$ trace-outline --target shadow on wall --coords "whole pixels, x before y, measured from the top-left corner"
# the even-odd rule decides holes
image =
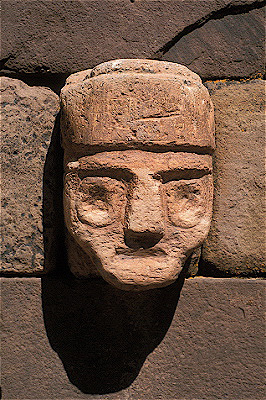
[[[184,280],[184,276],[170,286],[165,288],[149,290],[144,292],[124,292],[111,286],[100,279],[78,280],[70,277],[62,279],[45,276],[42,280],[42,295],[44,319],[47,333],[51,346],[58,354],[64,366],[70,381],[84,393],[97,394],[105,394],[118,391],[128,387],[137,376],[146,358],[163,339],[171,323],[179,297]]]
[[[59,117],[58,115],[48,152],[44,170],[43,191],[43,198],[45,257],[45,265],[50,274],[42,278],[42,298],[44,319],[48,338],[53,349],[57,352],[72,383],[85,393],[98,394],[105,394],[118,391],[129,386],[137,376],[146,358],[163,339],[171,323],[185,278],[186,268],[176,282],[169,287],[139,292],[125,292],[111,286],[100,278],[79,280],[74,278],[67,267],[64,239],[63,206],[62,200],[63,182],[63,152],[60,146],[59,129]]]
[[[52,133],[50,145],[47,153],[44,167],[43,184],[43,230],[44,252],[44,269],[46,273],[51,272],[61,276],[67,275],[65,243],[64,227],[63,206],[63,150],[60,144],[60,128],[59,124],[60,120],[60,112],[56,118],[54,128]]]

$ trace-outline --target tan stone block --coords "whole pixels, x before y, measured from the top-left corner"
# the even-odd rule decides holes
[[[214,156],[214,180],[215,184],[214,197],[214,212],[209,235],[204,245],[202,254],[203,258],[202,273],[212,275],[240,275],[259,276],[266,273],[265,258],[265,178],[264,154],[265,148],[265,117],[264,113],[265,99],[265,82],[260,80],[243,82],[233,82],[219,81],[208,84],[215,109],[216,131],[216,143],[217,147]]]

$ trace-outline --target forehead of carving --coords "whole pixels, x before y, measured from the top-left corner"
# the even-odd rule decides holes
[[[125,151],[117,151],[100,153],[90,156],[80,158],[78,161],[68,163],[67,168],[69,170],[94,170],[115,169],[131,171],[135,171],[145,169],[155,173],[160,171],[183,170],[196,170],[203,171],[206,173],[212,173],[212,157],[209,155],[200,155],[180,152],[180,153],[169,152],[167,153],[154,153],[137,150],[127,150]]]
[[[63,147],[74,145],[102,146],[108,148],[108,146],[126,144],[129,148],[136,144],[154,144],[172,146],[172,147],[186,145],[204,147],[214,149],[214,128],[213,107],[207,89],[197,80],[190,80],[171,74],[134,74],[115,73],[111,74],[103,74],[74,85],[67,85],[61,95],[63,113],[62,124]]]

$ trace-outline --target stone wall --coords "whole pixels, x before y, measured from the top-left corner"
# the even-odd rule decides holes
[[[263,279],[266,271],[265,262],[264,174],[263,151],[265,143],[263,60],[263,17],[265,2],[257,0],[185,0],[181,2],[172,0],[48,1],[2,0],[2,42],[1,79],[2,131],[2,272],[3,322],[4,326],[2,379],[4,399],[175,399],[179,400],[226,399],[264,399],[261,364],[263,357],[262,331]],[[215,109],[217,147],[214,158],[214,213],[209,235],[202,248],[200,260],[194,268],[195,278],[186,279],[182,277],[173,285],[138,295],[126,294],[110,287],[98,278],[82,281],[73,278],[68,269],[65,256],[62,201],[63,153],[60,145],[59,128],[59,91],[70,74],[93,67],[102,62],[119,58],[148,58],[180,63],[199,74],[210,93]]]

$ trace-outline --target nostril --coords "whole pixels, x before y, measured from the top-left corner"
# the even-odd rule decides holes
[[[125,243],[128,247],[136,249],[143,248],[145,248],[144,249],[153,247],[162,239],[163,235],[163,233],[155,232],[136,232],[129,229],[126,229],[124,233],[124,239]]]

